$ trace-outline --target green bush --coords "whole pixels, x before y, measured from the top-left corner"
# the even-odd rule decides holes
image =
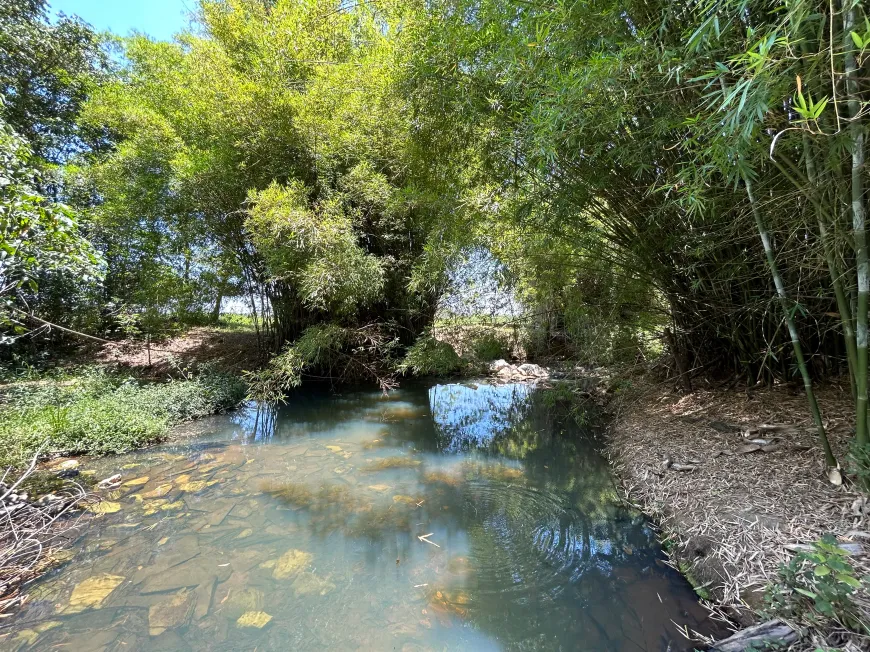
[[[473,340],[470,347],[471,353],[475,360],[483,362],[488,362],[509,357],[510,353],[510,348],[505,341],[494,334],[490,333],[484,333]]]
[[[439,341],[430,336],[422,336],[408,350],[398,368],[401,373],[409,372],[417,376],[444,376],[458,371],[462,365],[462,361],[454,349],[448,343]]]
[[[767,609],[772,616],[785,618],[789,620],[819,625],[825,621],[834,621],[846,628],[864,634],[870,634],[870,625],[862,621],[860,611],[854,601],[855,592],[868,589],[867,580],[857,577],[845,551],[839,547],[833,535],[826,535],[814,543],[811,550],[797,553],[789,564],[781,566],[777,581],[768,587],[766,595]]]
[[[14,387],[7,392],[0,413],[0,465],[20,465],[28,461],[39,447],[44,445],[43,452],[105,454],[118,453],[163,439],[172,425],[233,408],[245,398],[246,386],[238,379],[205,367],[196,377],[185,381],[173,381],[163,384],[140,384],[134,380],[96,370],[86,370],[63,381],[53,381],[41,386]]]

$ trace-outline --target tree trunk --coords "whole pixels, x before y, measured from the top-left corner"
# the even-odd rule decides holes
[[[210,321],[215,324],[219,321],[223,299],[226,287],[226,278],[224,278],[219,285],[218,290],[213,309],[210,316]]]

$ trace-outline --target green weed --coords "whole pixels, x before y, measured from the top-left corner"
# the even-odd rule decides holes
[[[243,400],[247,387],[238,379],[205,366],[191,380],[154,384],[142,384],[133,379],[87,368],[65,381],[51,381],[44,385],[12,387],[5,392],[0,414],[0,465],[20,465],[28,461],[39,447],[45,445],[44,451],[74,454],[101,454],[118,453],[163,439],[172,425],[233,408]]]
[[[857,577],[845,551],[839,547],[833,536],[827,535],[815,543],[810,551],[797,553],[789,564],[781,566],[777,581],[768,587],[766,595],[767,610],[772,615],[796,621],[819,625],[827,621],[834,621],[851,630],[870,634],[870,627],[860,619],[860,611],[855,603],[856,592],[868,586],[868,580]]]

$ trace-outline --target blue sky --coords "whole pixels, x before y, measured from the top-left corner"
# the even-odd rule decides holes
[[[160,40],[168,40],[174,34],[186,27],[188,23],[187,14],[197,6],[196,0],[49,0],[53,14],[60,12],[79,16],[98,30],[109,30],[116,34],[125,36],[135,29]]]

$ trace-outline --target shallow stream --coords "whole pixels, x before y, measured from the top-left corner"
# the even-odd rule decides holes
[[[145,451],[84,463],[103,477],[121,472],[126,483],[105,499],[73,545],[69,561],[32,586],[29,603],[3,630],[0,648],[38,650],[508,650],[671,651],[692,649],[677,626],[708,633],[716,629],[683,577],[665,565],[649,524],[619,504],[608,466],[598,453],[593,436],[566,420],[530,385],[465,384],[406,387],[394,392],[298,393],[280,410],[250,408],[197,423],[198,435]]]

